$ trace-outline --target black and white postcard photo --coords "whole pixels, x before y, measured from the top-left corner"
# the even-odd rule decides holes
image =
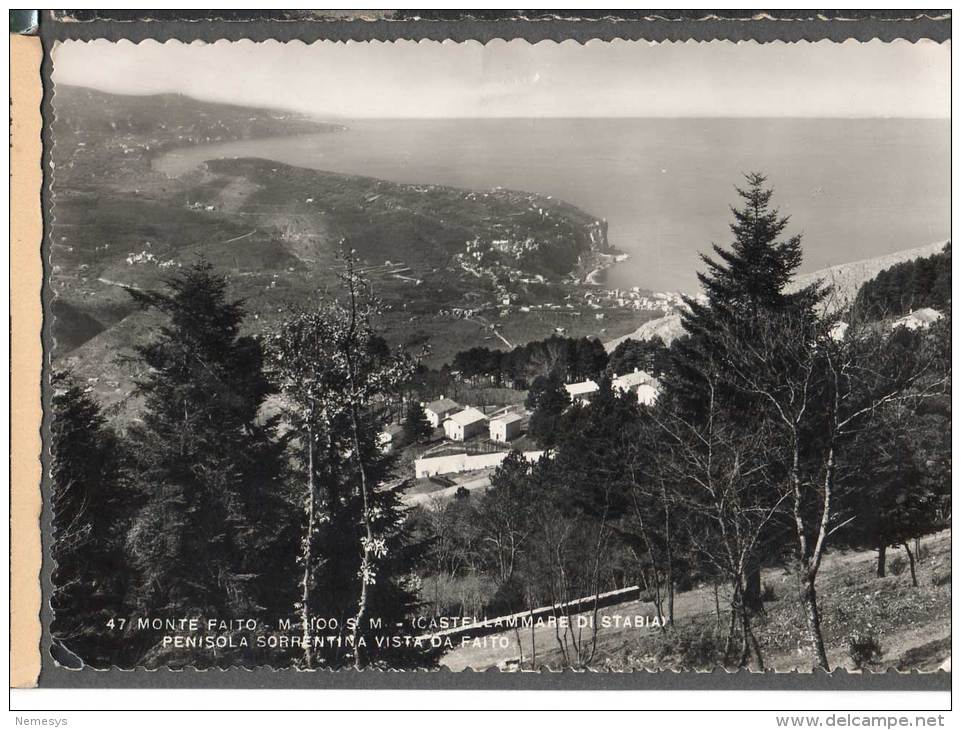
[[[793,688],[850,675],[940,675],[951,672],[951,269],[951,40],[652,41],[643,39],[342,40],[81,38],[51,43],[45,93],[43,300],[44,667],[109,686],[115,677],[278,675],[318,688],[331,677],[413,673],[426,688],[433,677],[500,677],[590,675],[595,689],[622,676],[674,676],[690,690],[712,675],[792,674]]]

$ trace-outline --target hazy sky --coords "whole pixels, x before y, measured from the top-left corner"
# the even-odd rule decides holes
[[[591,41],[587,44],[514,41],[475,42],[315,43],[290,42],[142,43],[98,41],[69,41],[54,48],[54,81],[121,93],[181,92],[202,99],[290,109],[328,117],[369,117],[794,116],[817,117],[948,117],[950,113],[950,45],[929,42],[811,43],[668,43]]]

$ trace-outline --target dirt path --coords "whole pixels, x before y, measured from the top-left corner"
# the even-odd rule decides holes
[[[478,315],[464,318],[468,321],[471,321],[490,331],[495,336],[501,340],[509,349],[514,349],[514,345],[503,336],[497,329],[495,325],[487,321],[485,318]]]
[[[404,496],[403,501],[406,505],[411,506],[428,503],[434,500],[446,501],[453,498],[458,490],[462,488],[470,492],[481,489],[485,489],[490,486],[490,471],[488,473],[476,478],[446,488],[442,488],[435,491],[408,495]]]
[[[96,280],[102,283],[111,286],[127,289],[131,289],[137,291],[144,291],[139,287],[132,284],[127,284],[103,277],[100,277]]]
[[[253,235],[257,232],[257,229],[253,229],[247,233],[227,240],[222,243],[231,243],[240,240],[245,239]]]

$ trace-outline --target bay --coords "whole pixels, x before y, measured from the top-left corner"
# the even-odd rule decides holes
[[[695,292],[700,253],[709,251],[712,243],[729,244],[730,205],[737,202],[735,188],[746,171],[766,173],[781,212],[792,217],[787,233],[804,233],[804,272],[913,247],[950,237],[950,126],[947,120],[883,119],[589,119],[347,120],[341,132],[213,144],[171,151],[155,161],[156,168],[176,176],[211,158],[258,157],[308,168],[371,176],[402,183],[449,185],[473,189],[508,188],[555,196],[609,221],[609,241],[631,257],[606,272],[609,286]]]

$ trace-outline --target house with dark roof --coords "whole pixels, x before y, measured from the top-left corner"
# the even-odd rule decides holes
[[[440,398],[423,405],[428,420],[432,428],[438,428],[451,414],[455,413],[461,409],[460,405],[454,401],[448,398]]]

